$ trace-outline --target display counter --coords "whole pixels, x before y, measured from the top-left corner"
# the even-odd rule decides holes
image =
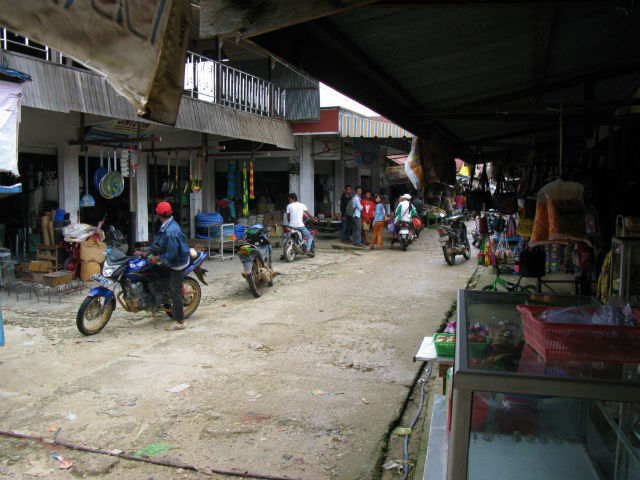
[[[573,478],[627,480],[640,478],[640,364],[616,361],[546,360],[524,341],[522,318],[516,307],[531,298],[526,294],[460,290],[458,296],[458,315],[453,383],[447,410],[450,416],[446,477],[450,480],[470,479],[475,480],[508,478],[546,480]],[[489,330],[490,347],[482,349],[475,348],[470,342],[469,328],[478,322]],[[588,297],[569,297],[547,296],[546,300],[559,304],[598,305]]]

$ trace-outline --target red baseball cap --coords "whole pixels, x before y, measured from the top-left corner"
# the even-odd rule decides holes
[[[166,216],[170,216],[172,213],[172,209],[170,203],[166,202],[159,202],[156,208],[156,213],[160,215]]]

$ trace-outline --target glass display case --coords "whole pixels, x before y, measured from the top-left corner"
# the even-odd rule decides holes
[[[515,307],[531,299],[528,294],[459,290],[457,336],[453,385],[450,408],[451,424],[447,462],[447,480],[508,478],[546,480],[575,478],[609,480],[640,479],[640,365],[635,363],[595,362],[560,360],[547,361],[524,341],[521,313]],[[490,346],[484,349],[472,348],[470,326],[478,323],[489,331]],[[597,306],[590,298],[546,296],[544,300],[556,304]]]
[[[614,237],[612,240],[612,250],[609,294],[610,298],[619,297],[626,303],[630,303],[634,308],[640,307],[640,238],[634,238]]]

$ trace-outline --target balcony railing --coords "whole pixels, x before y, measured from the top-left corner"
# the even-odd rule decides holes
[[[285,117],[285,90],[267,81],[197,54],[189,52],[185,69],[185,91],[194,98],[265,116]]]
[[[263,116],[285,118],[286,93],[284,89],[276,86],[267,81],[192,52],[188,52],[187,61],[185,68],[185,94],[193,98],[204,101]],[[20,53],[63,65],[82,67],[60,52],[32,41],[27,37],[17,35],[2,27],[0,42],[2,50]]]

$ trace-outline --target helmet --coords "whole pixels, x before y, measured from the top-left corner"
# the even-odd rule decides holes
[[[409,194],[405,194],[400,197],[407,200],[411,200],[411,195]]]
[[[160,215],[166,216],[170,216],[172,213],[172,209],[170,203],[166,202],[159,202],[156,208],[156,213]]]

